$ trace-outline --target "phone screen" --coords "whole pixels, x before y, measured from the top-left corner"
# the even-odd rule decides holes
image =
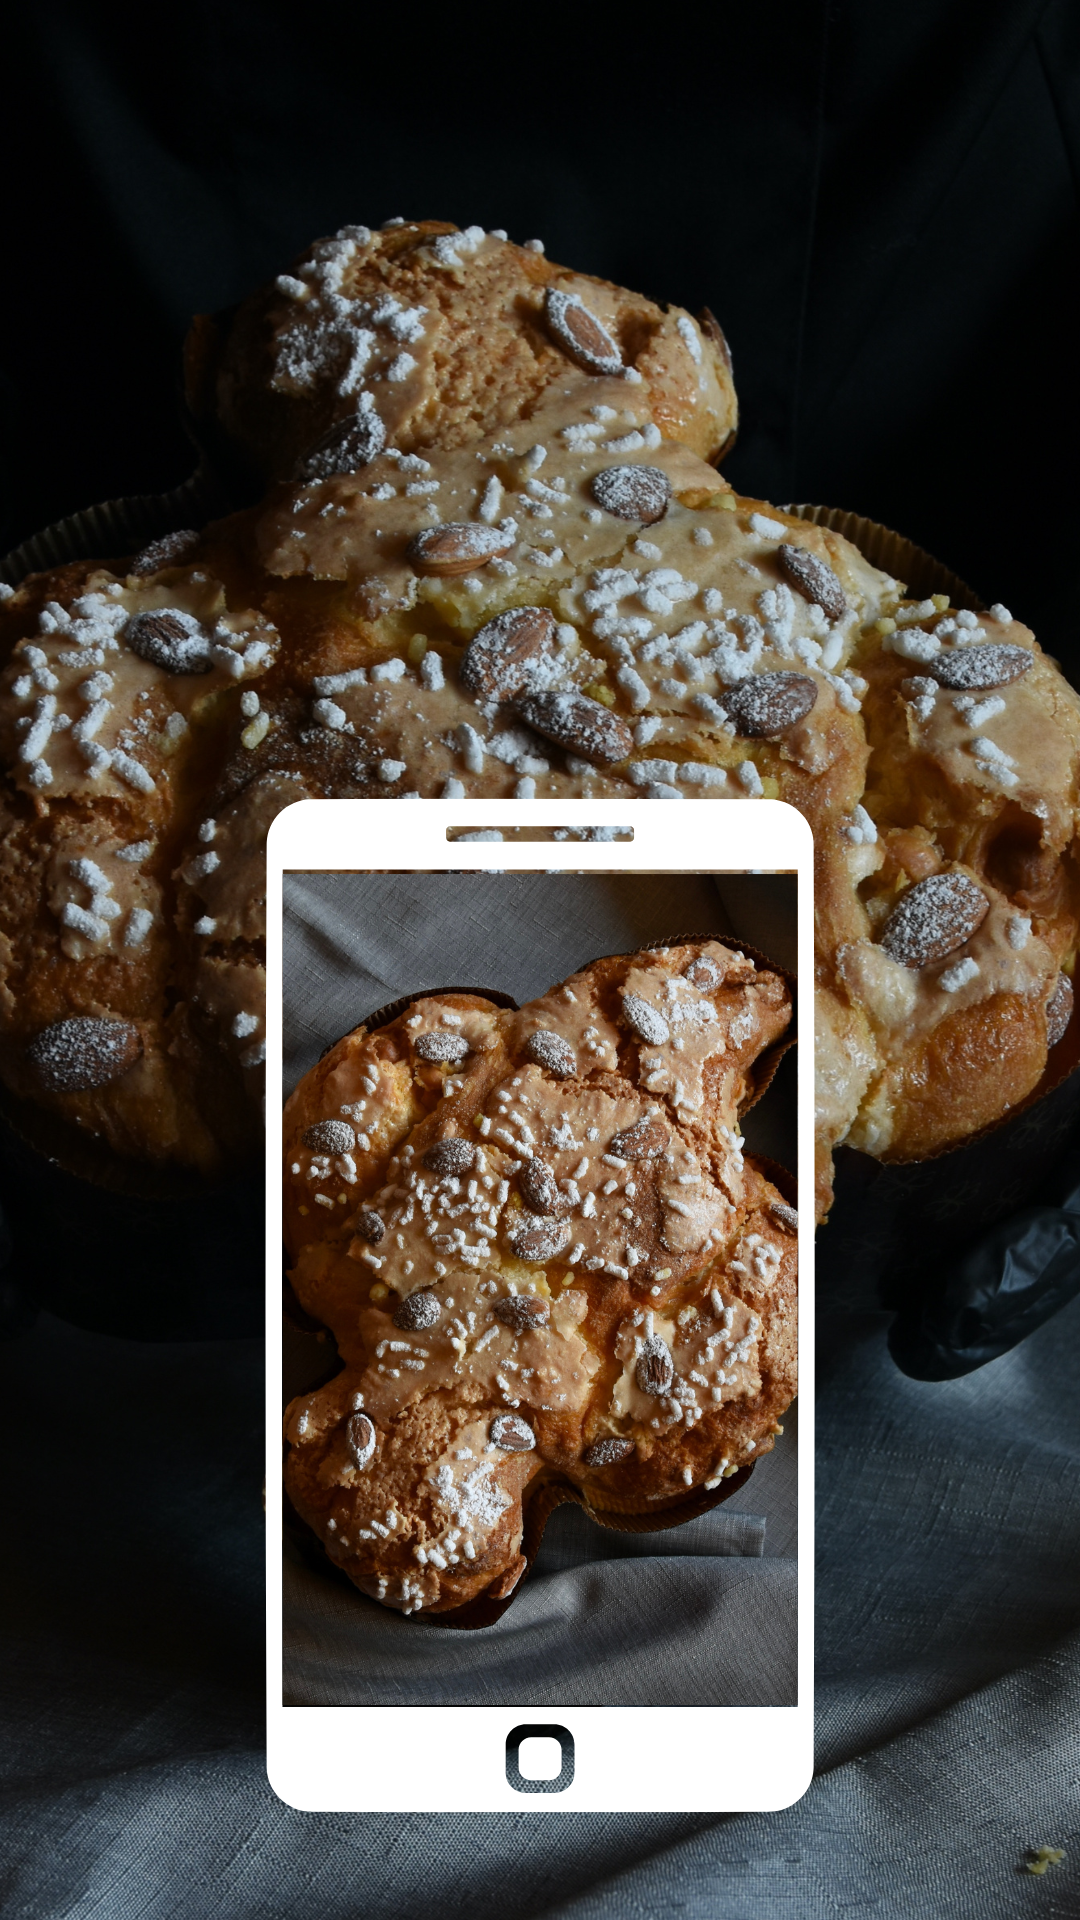
[[[812,1378],[798,1358],[812,1353],[812,836],[804,819],[781,802],[547,801],[501,802],[300,802],[277,817],[269,836],[268,1034],[269,1087],[267,1189],[268,1775],[277,1794],[301,1810],[774,1810],[805,1792],[812,1771]]]

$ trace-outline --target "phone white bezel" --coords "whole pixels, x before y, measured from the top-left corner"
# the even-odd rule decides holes
[[[306,800],[286,808],[271,825],[267,850],[267,1347],[267,1771],[272,1790],[289,1806],[310,1812],[417,1811],[775,1811],[794,1803],[809,1786],[813,1761],[813,1209],[803,1207],[800,1225],[800,1427],[798,1477],[798,1704],[790,1707],[542,1706],[286,1706],[282,1704],[281,1419],[280,1245],[282,1232],[280,1083],[282,1066],[282,885],[284,871],[461,870],[463,846],[446,838],[447,828],[632,825],[633,841],[467,841],[468,869],[731,873],[793,871],[798,875],[798,970],[803,990],[797,1083],[798,1179],[803,1196],[813,1192],[812,981],[813,840],[808,824],[792,807],[777,801],[686,799],[674,814],[663,800],[374,801]],[[575,1740],[574,1778],[563,1791],[522,1793],[505,1778],[505,1738],[518,1724],[540,1722],[566,1725]]]

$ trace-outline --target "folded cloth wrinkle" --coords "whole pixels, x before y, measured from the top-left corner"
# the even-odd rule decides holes
[[[614,1705],[788,1705],[795,1692],[795,1651],[789,1623],[794,1603],[796,1569],[793,1561],[732,1556],[679,1555],[676,1533],[665,1556],[607,1560],[529,1578],[506,1617],[494,1627],[464,1633],[432,1622],[410,1622],[364,1601],[311,1569],[291,1567],[286,1618],[286,1705],[518,1705],[525,1697],[533,1706]]]
[[[595,1560],[666,1556],[674,1550],[682,1557],[689,1555],[761,1557],[765,1550],[767,1523],[766,1516],[749,1512],[728,1512],[725,1506],[699,1519],[686,1523],[677,1530],[645,1534],[623,1533],[598,1526],[577,1506],[567,1503],[550,1517],[531,1576],[564,1572]]]

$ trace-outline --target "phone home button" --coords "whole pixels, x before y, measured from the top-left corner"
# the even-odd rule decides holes
[[[575,1760],[574,1740],[571,1733],[559,1724],[524,1724],[516,1727],[507,1735],[505,1765],[507,1782],[518,1792],[558,1793],[569,1787],[574,1780]]]

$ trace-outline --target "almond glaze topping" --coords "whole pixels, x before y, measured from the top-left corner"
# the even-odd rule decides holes
[[[576,1069],[576,1058],[571,1044],[561,1036],[549,1030],[541,1029],[532,1033],[525,1043],[524,1051],[527,1058],[560,1080],[572,1077]]]
[[[951,689],[977,691],[1011,683],[1030,670],[1034,656],[1028,649],[1014,645],[990,644],[981,646],[962,646],[944,650],[924,665],[923,670],[941,685]]]
[[[513,1216],[507,1230],[511,1247],[516,1256],[525,1261],[539,1264],[557,1257],[567,1246],[572,1236],[571,1224],[564,1219],[554,1220],[524,1210]]]
[[[361,1209],[355,1217],[354,1226],[357,1235],[371,1245],[377,1244],[383,1239],[386,1229],[383,1221],[377,1213],[370,1209]]]
[[[534,1295],[518,1294],[499,1299],[493,1304],[492,1311],[498,1321],[519,1333],[525,1332],[546,1326],[550,1317],[550,1309],[547,1302]]]
[[[537,693],[517,699],[516,711],[534,730],[572,754],[594,765],[611,765],[628,758],[633,748],[633,736],[626,722],[602,704],[572,690]]]
[[[122,636],[128,647],[140,657],[165,671],[180,675],[205,673],[213,666],[208,638],[199,622],[192,616],[180,610],[136,612],[126,623]]]
[[[1048,1001],[1046,1010],[1047,1026],[1047,1044],[1048,1050],[1056,1046],[1064,1036],[1071,1020],[1074,1004],[1074,988],[1069,976],[1060,971]]]
[[[355,1144],[355,1132],[351,1125],[341,1120],[329,1119],[314,1124],[306,1129],[303,1135],[303,1143],[316,1153],[337,1155],[351,1152]]]
[[[461,1137],[448,1137],[431,1144],[422,1155],[422,1162],[425,1167],[439,1175],[450,1174],[461,1174],[469,1171],[474,1164],[476,1150],[473,1144]]]
[[[440,1063],[457,1063],[464,1059],[470,1050],[468,1042],[459,1034],[439,1031],[431,1031],[418,1035],[413,1043],[415,1053],[426,1061]]]
[[[413,1331],[434,1327],[442,1316],[442,1303],[433,1289],[419,1290],[407,1296],[398,1307],[393,1316],[393,1324],[397,1329]]]
[[[668,1142],[668,1132],[657,1116],[644,1116],[634,1125],[615,1134],[609,1144],[609,1151],[616,1156],[629,1160],[651,1159],[659,1156],[664,1150]]]
[[[643,524],[652,524],[660,520],[666,511],[672,494],[671,482],[664,470],[648,465],[624,464],[603,469],[592,479],[590,491],[599,506],[615,517]]]
[[[535,1446],[535,1434],[526,1421],[514,1414],[500,1414],[495,1417],[490,1428],[490,1443],[504,1451],[519,1452],[532,1451]]]
[[[532,1212],[540,1214],[553,1214],[561,1208],[562,1200],[554,1174],[548,1163],[534,1156],[521,1167],[519,1175],[519,1185],[525,1204]]]
[[[818,605],[829,620],[841,619],[848,609],[848,603],[842,585],[832,568],[816,555],[799,545],[783,544],[777,548],[777,557],[783,571],[792,585],[810,602]]]
[[[148,576],[169,567],[182,565],[191,557],[198,546],[201,537],[198,531],[191,529],[181,529],[166,535],[148,545],[135,556],[128,569],[129,575]]]
[[[891,959],[914,971],[944,959],[966,943],[979,928],[989,909],[989,901],[980,887],[963,873],[937,873],[908,887],[886,922],[880,944]]]
[[[780,671],[749,677],[722,692],[721,703],[740,734],[744,737],[770,739],[778,738],[805,718],[817,701],[817,686],[810,677],[791,671]]]
[[[422,531],[411,538],[406,548],[406,557],[416,572],[432,576],[451,577],[469,573],[510,552],[514,544],[514,537],[487,525],[471,522],[449,523]]]
[[[659,1398],[664,1396],[671,1388],[674,1378],[674,1368],[671,1353],[665,1341],[658,1335],[653,1334],[645,1341],[636,1364],[635,1376],[638,1387],[645,1394]]]
[[[623,372],[622,355],[617,345],[602,325],[577,296],[549,287],[545,293],[544,313],[549,332],[555,341],[576,365],[591,373],[605,375],[617,375]]]
[[[531,670],[541,658],[553,656],[556,621],[548,609],[534,606],[509,609],[489,622],[478,631],[465,651],[460,670],[462,685],[476,698],[508,699],[528,687]]]
[[[607,1436],[594,1442],[583,1451],[582,1458],[583,1465],[592,1468],[603,1468],[617,1463],[629,1457],[635,1450],[635,1442],[630,1438],[618,1436]]]
[[[384,425],[378,414],[371,408],[332,425],[301,457],[294,471],[294,479],[301,483],[327,478],[336,474],[359,470],[379,454],[385,446],[386,436]]]
[[[76,1016],[53,1024],[38,1034],[27,1049],[27,1056],[43,1089],[51,1093],[85,1091],[109,1084],[124,1075],[142,1055],[142,1041],[137,1027],[125,1020],[104,1017]]]
[[[345,1432],[346,1446],[354,1467],[362,1471],[369,1465],[375,1450],[376,1440],[376,1429],[368,1414],[359,1411],[353,1413],[346,1424]]]

